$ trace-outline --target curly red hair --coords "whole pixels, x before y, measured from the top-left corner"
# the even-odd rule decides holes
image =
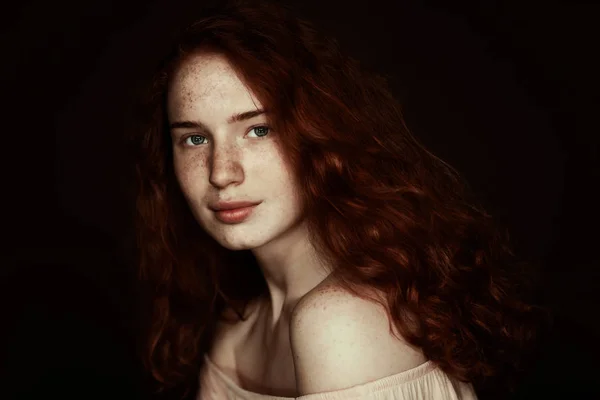
[[[201,354],[209,349],[216,322],[226,305],[235,309],[241,319],[247,304],[268,289],[251,251],[227,251],[203,231],[192,215],[175,181],[165,109],[166,94],[174,68],[190,53],[208,48],[224,54],[270,113],[272,127],[282,139],[280,144],[297,178],[312,241],[346,290],[383,305],[403,338],[418,348],[450,376],[482,388],[493,381],[513,385],[535,345],[543,322],[550,321],[548,309],[530,303],[534,271],[513,254],[508,235],[475,198],[464,180],[453,168],[427,150],[407,129],[399,107],[382,76],[364,70],[357,61],[342,54],[336,41],[320,34],[307,22],[296,17],[288,8],[262,0],[229,2],[206,11],[206,16],[182,31],[174,51],[159,69],[140,116],[145,119],[144,129],[134,130],[130,137],[136,163],[137,260],[147,296],[142,301],[152,302],[141,350],[146,365],[161,389],[194,383],[202,362]]]

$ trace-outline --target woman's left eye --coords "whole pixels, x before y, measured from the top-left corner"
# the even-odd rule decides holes
[[[262,137],[266,136],[270,129],[268,126],[259,126],[251,128],[250,132],[254,131],[257,136],[258,137]]]

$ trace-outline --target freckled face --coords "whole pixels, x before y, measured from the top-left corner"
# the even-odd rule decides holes
[[[238,77],[224,56],[215,54],[200,54],[189,57],[176,71],[169,88],[167,106],[169,124],[187,121],[193,123],[171,129],[175,173],[181,189],[193,214],[200,225],[223,246],[232,250],[254,249],[264,245],[298,228],[301,219],[299,201],[294,191],[295,185],[291,174],[277,145],[277,132],[271,131],[266,114],[235,122],[229,121],[232,115],[263,109],[261,104]],[[225,223],[217,219],[215,212],[208,206],[218,201],[242,201],[261,202],[242,223]]]

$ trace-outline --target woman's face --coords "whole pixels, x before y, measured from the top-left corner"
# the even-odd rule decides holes
[[[288,233],[298,226],[301,219],[299,199],[296,194],[292,175],[277,145],[277,133],[269,129],[267,114],[247,115],[245,119],[232,120],[232,116],[262,110],[261,104],[238,77],[224,56],[215,54],[198,54],[190,57],[177,69],[169,87],[167,107],[173,147],[174,167],[177,180],[193,214],[201,226],[224,247],[234,250],[253,249],[264,245]],[[214,210],[218,202],[236,202],[241,201],[257,203],[248,214],[243,211],[230,212],[229,216]],[[230,217],[239,217],[243,217],[233,222]]]

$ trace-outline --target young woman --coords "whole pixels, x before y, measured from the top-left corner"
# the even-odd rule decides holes
[[[233,2],[207,11],[207,15],[184,31],[172,54],[158,72],[147,102],[148,127],[132,135],[137,167],[137,227],[140,276],[147,285],[153,306],[143,351],[146,364],[161,388],[200,384],[193,394],[197,399],[476,399],[475,387],[499,378],[511,383],[533,341],[541,308],[525,303],[520,288],[525,282],[523,266],[515,261],[507,241],[488,214],[469,197],[468,189],[455,170],[425,149],[405,127],[399,108],[382,78],[361,69],[358,62],[341,54],[334,40],[325,38],[283,6],[261,0],[256,2]]]

